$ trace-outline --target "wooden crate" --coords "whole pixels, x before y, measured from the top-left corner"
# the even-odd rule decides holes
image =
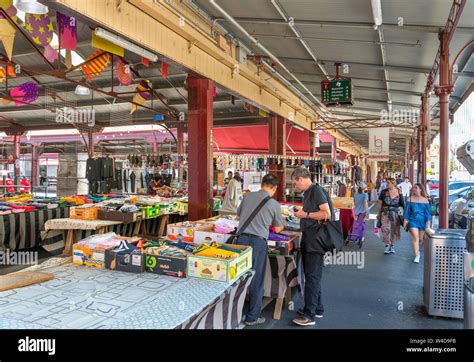
[[[69,217],[74,219],[91,220],[98,220],[99,218],[99,212],[100,208],[98,207],[81,208],[79,207],[71,207]]]

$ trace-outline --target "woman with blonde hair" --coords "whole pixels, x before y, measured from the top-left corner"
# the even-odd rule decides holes
[[[394,243],[400,239],[401,211],[404,207],[404,199],[397,187],[396,182],[392,177],[386,180],[387,188],[381,191],[378,203],[378,222],[377,226],[381,229],[382,239],[385,244],[385,254],[395,254]]]
[[[431,216],[430,207],[427,194],[422,184],[416,183],[412,190],[412,195],[407,199],[404,215],[404,220],[403,227],[408,230],[412,238],[412,244],[413,252],[415,257],[413,262],[418,264],[420,260],[419,247],[420,241],[423,241],[423,238],[425,230],[430,227]]]

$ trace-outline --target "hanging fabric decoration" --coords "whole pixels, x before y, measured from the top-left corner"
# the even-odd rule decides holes
[[[52,21],[48,14],[27,14],[25,19],[26,23],[25,28],[28,32],[35,43],[44,47],[44,55],[48,61],[53,62],[58,59],[58,52],[51,47],[50,44],[53,38],[54,30]]]
[[[16,28],[0,13],[0,42],[2,43],[9,61],[12,59],[13,52],[13,48],[14,40],[16,32]],[[5,9],[8,16],[10,16],[15,23],[18,20],[16,15],[17,11],[13,4],[13,0],[0,0],[0,8]]]
[[[133,102],[143,105],[145,102],[151,98],[152,85],[151,81],[147,80],[142,80],[138,85],[135,90],[136,92],[133,98]],[[138,108],[137,104],[132,104],[130,114],[133,114]]]
[[[215,85],[213,88],[213,97],[215,98],[217,94],[217,90]]]
[[[120,58],[118,58],[116,65],[116,69],[117,77],[119,81],[122,86],[128,86],[132,83],[133,79],[133,76],[129,65],[128,65]]]
[[[253,113],[254,113],[254,107],[251,103],[250,105],[250,112]]]
[[[262,117],[267,117],[267,112],[261,109],[259,109],[259,116]]]
[[[77,46],[77,25],[75,17],[70,17],[61,13],[57,12],[57,17],[58,27],[61,44],[61,48],[71,51],[76,50]]]
[[[111,61],[110,54],[106,53],[101,50],[97,50],[90,55],[86,60],[91,60],[81,67],[86,77],[90,80],[94,77],[98,76],[104,69],[108,67]]]
[[[243,106],[246,111],[249,111],[248,103],[246,102],[244,102]]]
[[[161,73],[163,77],[167,77],[168,75],[168,63],[164,61],[162,61],[161,66]]]
[[[14,100],[16,106],[21,106],[27,103],[33,103],[38,99],[39,95],[39,89],[36,83],[31,82],[27,82],[14,88],[10,91],[10,95]]]
[[[4,83],[6,81],[7,75],[8,73],[8,77],[12,78],[16,78],[16,74],[13,66],[7,66],[3,65],[1,66],[0,67],[0,83]]]
[[[141,62],[145,67],[149,67],[149,59],[145,57],[142,57]]]
[[[57,12],[57,19],[58,29],[60,40],[60,47],[66,51],[65,59],[65,63],[68,68],[72,68],[72,58],[71,51],[76,50],[77,46],[77,28],[76,19],[63,14]]]

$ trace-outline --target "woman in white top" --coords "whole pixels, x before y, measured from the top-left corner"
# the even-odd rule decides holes
[[[242,191],[242,184],[240,180],[240,176],[238,172],[236,172],[233,178],[229,182],[226,191],[223,203],[219,212],[220,215],[236,214],[239,205],[242,199],[243,192]]]

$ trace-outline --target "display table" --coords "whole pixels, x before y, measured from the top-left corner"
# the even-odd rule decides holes
[[[273,319],[280,320],[283,304],[287,308],[289,308],[292,294],[292,288],[299,285],[297,265],[296,261],[297,255],[284,256],[276,255],[269,255],[268,258],[265,278],[264,291],[264,302],[263,306],[266,307],[272,300],[276,298],[276,302]]]
[[[53,219],[69,217],[69,207],[58,207],[53,209],[47,209],[18,213],[4,215],[0,215],[0,251],[4,251],[9,248],[11,251],[36,247],[47,241],[42,237],[42,233],[46,221]]]
[[[83,266],[73,265],[69,257],[53,259],[68,261],[59,265],[53,265],[52,259],[44,262],[50,266],[38,265],[36,270],[52,273],[55,279],[32,286],[0,292],[2,303],[2,312],[0,316],[0,329],[32,328],[37,329],[176,329],[236,329],[242,318],[242,311],[246,293],[253,276],[253,271],[247,272],[232,284],[191,278],[183,279],[151,273],[135,274]]]
[[[84,237],[76,231],[91,230],[99,234],[107,232],[113,226],[124,225],[124,223],[119,221],[95,220],[85,220],[66,218],[56,219],[48,220],[45,224],[45,231],[67,231],[66,242],[64,251],[64,255],[69,256],[72,252],[72,245],[73,243],[82,239]],[[133,225],[132,235],[137,235],[141,226],[141,219],[139,221],[125,225]],[[123,235],[119,232],[120,235],[125,236],[129,235]]]

